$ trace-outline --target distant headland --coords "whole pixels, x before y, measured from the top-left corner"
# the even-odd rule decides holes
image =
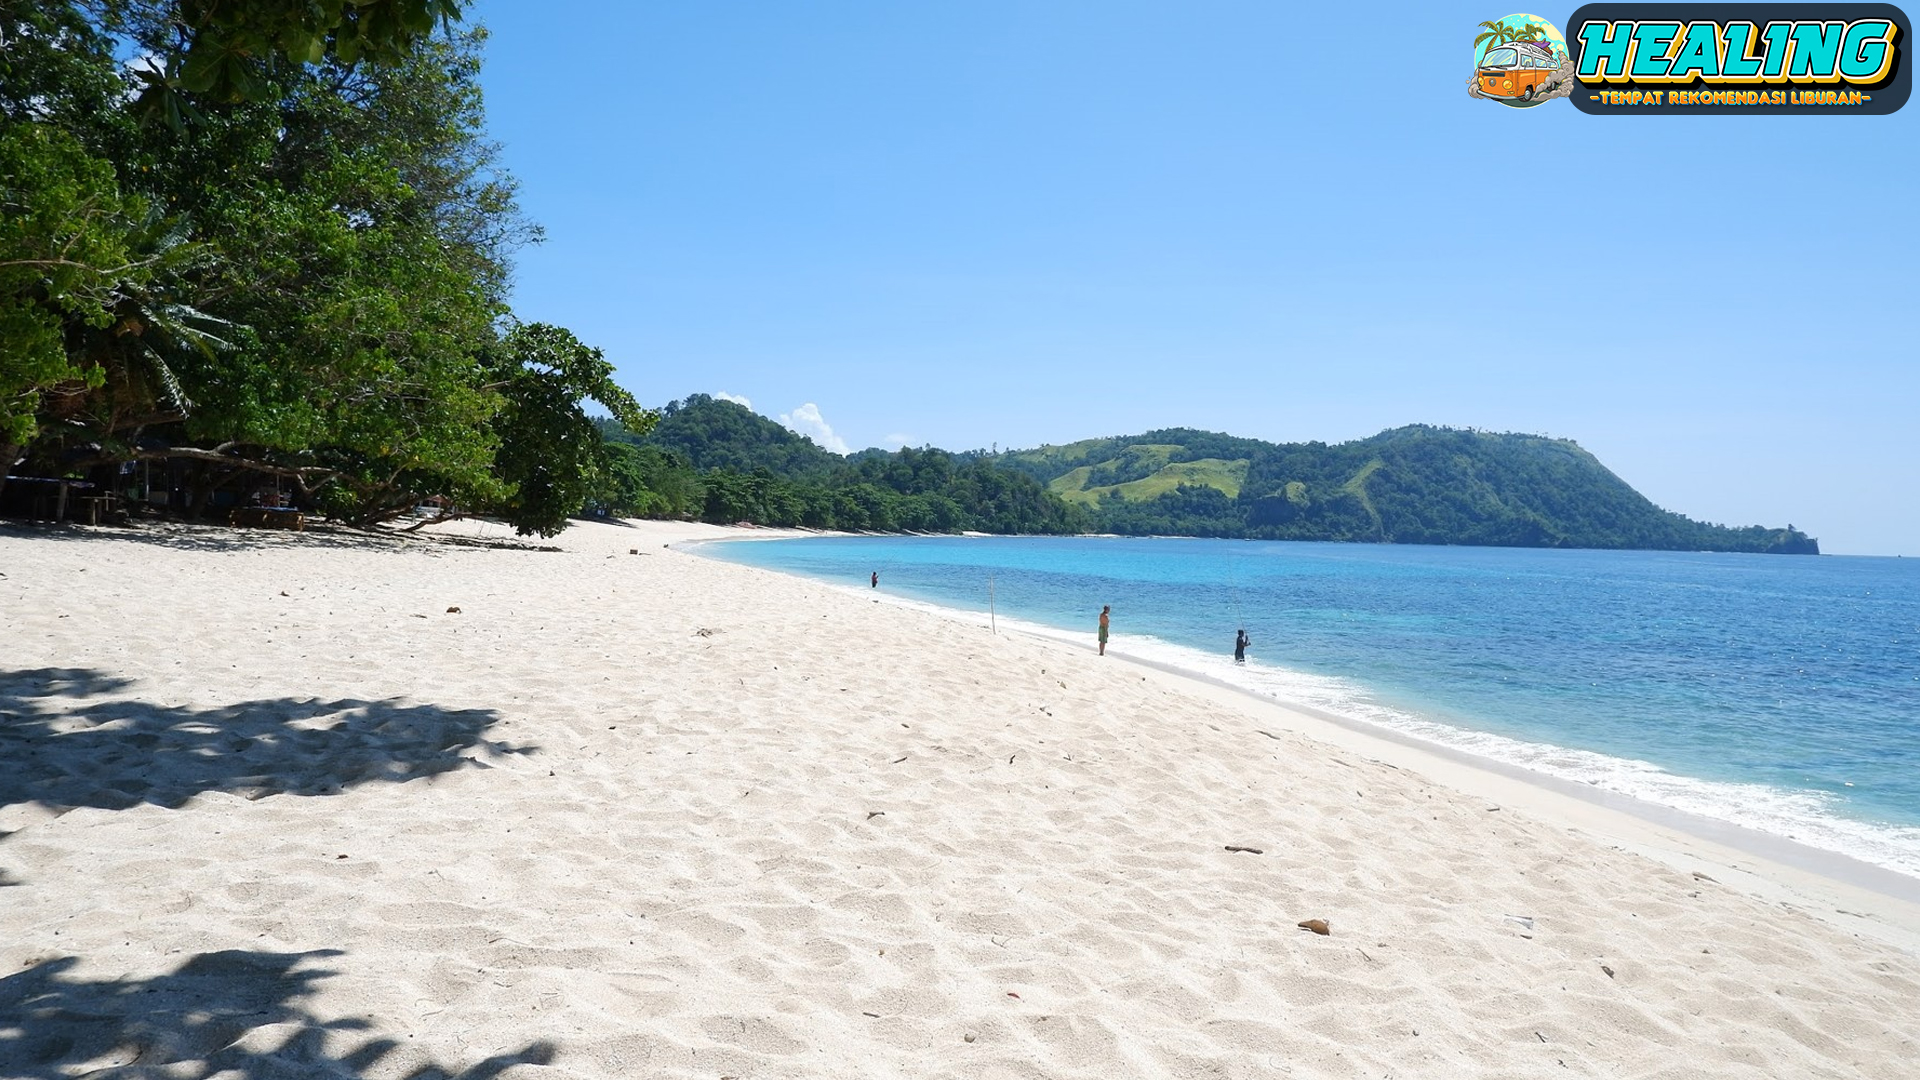
[[[1701,522],[1658,507],[1571,440],[1414,424],[1346,443],[1279,443],[1182,428],[1010,451],[871,450],[840,456],[735,402],[698,394],[665,406],[653,431],[633,437],[612,420],[600,422],[614,465],[600,495],[602,509],[626,516],[695,518],[714,522],[887,531],[1122,534],[1417,544],[1718,551],[1818,554],[1818,541],[1793,527],[1735,527]]]

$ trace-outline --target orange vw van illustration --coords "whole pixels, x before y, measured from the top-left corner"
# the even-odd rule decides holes
[[[1559,66],[1549,45],[1529,41],[1511,41],[1487,50],[1477,69],[1477,79],[1482,95],[1499,98],[1517,98],[1529,101],[1551,89],[1551,80],[1556,76]]]

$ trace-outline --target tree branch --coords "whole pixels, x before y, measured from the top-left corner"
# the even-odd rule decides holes
[[[291,477],[299,481],[303,489],[309,488],[313,479],[326,480],[339,476],[338,470],[319,466],[301,467],[282,466],[254,459],[192,447],[168,447],[100,457],[76,463],[77,466],[112,464],[128,460],[163,460],[176,458],[211,462],[236,468],[273,475]]]
[[[432,518],[423,520],[400,530],[403,533],[412,533],[428,526],[435,525],[451,521],[471,518],[478,515],[465,512],[447,512]]]

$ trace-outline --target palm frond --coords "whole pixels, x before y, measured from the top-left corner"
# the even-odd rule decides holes
[[[165,398],[184,413],[192,409],[194,404],[186,395],[176,375],[163,357],[149,345],[142,342],[141,351],[150,363],[160,380]]]

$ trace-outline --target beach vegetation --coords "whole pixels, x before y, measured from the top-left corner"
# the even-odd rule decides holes
[[[583,404],[592,399],[636,432],[653,420],[613,378],[610,362],[562,328],[518,323],[507,300],[514,252],[541,234],[518,210],[515,182],[487,134],[479,76],[485,29],[459,25],[457,0],[378,0],[317,4],[0,0],[0,203],[0,459],[24,474],[91,479],[192,518],[272,488],[275,496],[361,526],[394,520],[430,499],[454,512],[498,515],[525,532],[555,532],[616,464]],[[149,479],[129,493],[133,464]]]
[[[544,324],[514,325],[495,352],[496,384],[506,404],[490,421],[498,442],[490,474],[500,481],[503,491],[488,509],[526,531],[552,536],[585,504],[612,465],[609,449],[582,403],[589,399],[607,408],[627,430],[646,432],[653,418],[629,393],[613,381],[613,369],[600,350],[586,346],[565,329]]]
[[[74,137],[50,125],[30,122],[7,125],[0,133],[0,257],[0,445],[18,447],[38,435],[46,396],[65,387],[93,390],[105,380],[103,371],[68,354],[65,337],[69,326],[102,329],[113,324],[115,291],[146,273],[129,251],[130,222],[139,216],[140,204],[117,191],[111,166],[90,156]]]

